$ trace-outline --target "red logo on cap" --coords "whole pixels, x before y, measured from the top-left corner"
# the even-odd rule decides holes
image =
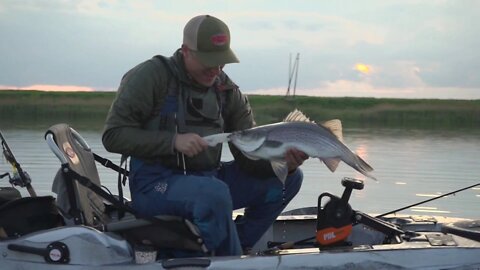
[[[225,45],[228,41],[228,36],[225,34],[219,34],[211,36],[211,40],[212,44],[216,46],[220,46]]]

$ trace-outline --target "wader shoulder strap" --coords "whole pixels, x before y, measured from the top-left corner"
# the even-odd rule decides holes
[[[93,153],[94,157],[95,160],[99,163],[106,167],[111,169],[117,172],[126,176],[130,175],[129,174],[129,171],[122,168],[114,163],[108,159],[102,157],[95,153]]]
[[[106,167],[114,170],[118,172],[118,181],[117,185],[120,203],[123,205],[125,204],[123,195],[123,191],[122,184],[124,185],[126,184],[126,180],[129,174],[129,172],[126,167],[126,160],[122,154],[122,158],[120,166],[117,165],[108,159],[102,157],[97,154],[92,152],[95,160],[101,164]],[[125,212],[124,209],[120,208],[118,212],[118,217],[119,219],[123,218]],[[125,168],[121,167],[124,162],[125,162]]]

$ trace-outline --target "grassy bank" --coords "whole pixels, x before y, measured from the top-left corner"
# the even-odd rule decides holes
[[[480,100],[448,100],[426,99],[396,99],[374,98],[354,98],[346,97],[340,98],[312,97],[300,96],[293,99],[286,99],[281,96],[252,96],[250,99],[258,120],[262,122],[271,122],[280,121],[282,117],[295,108],[299,108],[312,119],[320,121],[336,118],[341,119],[345,126],[354,127],[372,126],[405,127],[429,127],[433,128],[450,127],[459,127],[476,128],[480,127]],[[260,115],[265,112],[265,116]]]
[[[111,103],[114,98],[115,93],[107,92],[55,92],[2,90],[0,93],[0,123],[2,126],[33,127],[43,128],[52,124],[63,122],[78,125],[89,128],[98,129],[102,126]]]
[[[269,96],[249,95],[249,99],[255,114],[256,119],[259,124],[265,124],[279,121],[291,111],[296,108],[301,110],[313,120],[320,121],[336,118],[341,119],[345,127],[406,127],[429,128],[449,128],[453,127],[474,128],[480,128],[480,100],[471,100],[397,99],[356,98],[332,98],[299,96],[294,99],[286,99],[282,96]],[[74,123],[84,127],[101,128],[110,105],[115,96],[114,92],[52,92],[30,91],[16,91],[2,90],[0,94],[0,126],[42,126],[60,122]]]

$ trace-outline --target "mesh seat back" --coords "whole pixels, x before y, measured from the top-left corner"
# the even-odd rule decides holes
[[[82,185],[74,179],[70,179],[60,169],[56,176],[52,187],[52,191],[57,194],[57,204],[63,213],[72,214],[78,211],[83,219],[82,221],[75,220],[75,224],[82,224],[92,226],[96,226],[100,224],[106,224],[109,219],[105,212],[105,206],[101,197],[90,189]],[[80,135],[67,124],[56,124],[48,129],[47,133],[51,133],[54,137],[55,142],[60,150],[67,159],[70,168],[79,174],[90,179],[93,185],[101,186],[99,176],[92,151]]]

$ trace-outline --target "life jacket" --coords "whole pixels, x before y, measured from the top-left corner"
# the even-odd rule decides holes
[[[223,112],[226,101],[226,91],[222,91],[221,84],[226,75],[222,72],[212,87],[209,87],[206,92],[195,91],[191,85],[181,79],[178,69],[174,59],[158,55],[151,59],[156,64],[167,68],[171,75],[167,85],[167,95],[163,103],[155,107],[151,117],[143,127],[148,130],[164,130],[180,134],[187,133],[195,133],[202,137],[213,134],[224,132],[224,123]],[[206,150],[191,158],[179,153],[162,156],[156,161],[167,167],[187,171],[196,171],[213,170],[219,166],[221,157],[222,145],[218,145],[215,147],[210,147]]]

